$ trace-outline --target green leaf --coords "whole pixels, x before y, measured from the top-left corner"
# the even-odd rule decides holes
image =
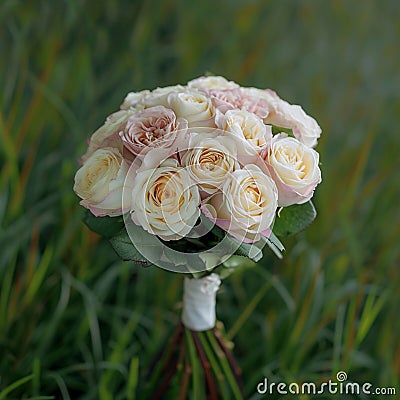
[[[298,233],[303,230],[313,222],[316,217],[317,213],[313,204],[310,200],[306,203],[302,204],[298,204],[283,208],[278,214],[275,220],[273,231],[277,236],[287,236]]]
[[[220,276],[221,280],[226,278],[236,271],[243,268],[248,268],[248,267],[256,265],[256,264],[249,259],[245,259],[241,256],[237,256],[233,255],[229,259],[225,261],[212,271],[216,273]]]
[[[260,241],[253,243],[246,243],[242,242],[234,254],[239,256],[243,256],[248,258],[256,262],[260,261],[263,256],[262,249],[264,245],[261,240]]]
[[[147,267],[154,265],[146,259],[136,248],[133,244],[125,228],[116,235],[109,239],[112,246],[120,258],[125,261],[133,261],[138,264],[142,266]]]
[[[291,137],[295,137],[291,128],[283,128],[278,126],[272,125],[272,131],[273,135],[281,133],[285,133],[289,136]]]
[[[83,219],[84,223],[88,226],[88,228],[97,233],[108,238],[110,238],[116,235],[123,229],[124,225],[123,219],[121,216],[115,217],[103,216],[105,217],[97,217],[92,214],[89,210],[87,210]]]
[[[232,254],[243,257],[246,257],[255,262],[260,261],[263,256],[262,250],[266,244],[270,247],[279,258],[283,258],[281,252],[285,249],[281,242],[273,234],[268,238],[261,237],[260,241],[253,243],[246,243],[242,242],[239,246],[239,241],[235,238],[217,226],[215,225],[211,231],[215,236],[219,240],[223,240],[227,235],[233,246],[237,250]]]
[[[237,249],[233,254],[236,255],[249,258],[255,262],[259,261],[263,257],[262,249],[264,245],[261,241],[254,243],[241,243],[235,238],[228,233],[223,230],[216,225],[212,228],[212,232],[218,240],[223,240],[226,236],[232,243],[232,247]]]

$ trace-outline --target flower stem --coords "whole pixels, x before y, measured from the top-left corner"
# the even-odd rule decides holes
[[[178,400],[186,400],[188,396],[187,397],[189,386],[190,377],[192,373],[192,369],[188,357],[187,351],[185,351],[184,374],[183,372],[183,375],[181,383],[180,381],[181,388],[179,394]]]
[[[231,369],[235,376],[235,378],[238,383],[240,390],[243,396],[243,386],[241,376],[241,370],[234,357],[232,352],[228,347],[226,344],[226,340],[218,329],[214,329],[214,333],[217,340],[221,348],[224,352],[226,356],[231,367]]]
[[[221,370],[212,348],[211,349],[210,344],[207,340],[205,332],[199,332],[199,339],[201,343],[203,349],[209,361],[214,374],[218,382],[218,386],[223,400],[230,400],[230,396],[226,386],[226,382],[224,374]]]
[[[243,400],[244,396],[236,380],[236,376],[232,372],[230,364],[226,356],[225,349],[221,347],[215,335],[215,331],[210,330],[206,331],[207,337],[212,347],[220,362],[223,372],[226,377],[233,394],[234,399],[239,400]]]
[[[157,355],[150,368],[148,376],[147,391],[152,391],[152,388],[158,388],[155,393],[151,393],[150,399],[161,399],[168,388],[169,385],[176,372],[178,361],[181,356],[181,352],[184,348],[183,344],[183,328],[182,324],[179,324],[174,334],[170,340],[167,346],[162,349]],[[176,354],[179,350],[179,355]]]
[[[202,375],[199,360],[197,356],[194,341],[189,329],[185,328],[186,343],[188,347],[189,358],[192,369],[193,376],[193,400],[204,400],[204,395],[202,381]]]
[[[210,364],[205,354],[198,336],[198,332],[194,331],[191,331],[192,337],[193,337],[197,352],[199,356],[200,360],[204,373],[208,390],[208,394],[207,398],[210,400],[218,400],[218,393],[217,386],[211,371]]]

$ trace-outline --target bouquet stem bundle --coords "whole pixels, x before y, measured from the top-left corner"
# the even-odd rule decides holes
[[[196,400],[207,399],[211,400],[224,399],[244,399],[241,375],[241,371],[231,351],[232,345],[222,334],[222,324],[217,324],[216,328],[200,332],[191,330],[180,323],[168,343],[155,358],[149,372],[143,398],[159,399],[174,398],[181,400],[192,398]]]

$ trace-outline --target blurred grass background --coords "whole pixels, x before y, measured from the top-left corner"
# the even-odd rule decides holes
[[[274,88],[285,100],[302,105],[320,124],[324,132],[319,144],[324,179],[314,198],[320,216],[306,232],[284,241],[288,252],[281,262],[267,250],[261,263],[249,266],[226,280],[218,297],[217,311],[235,345],[235,353],[241,365],[246,394],[257,400],[256,385],[265,377],[274,381],[319,383],[335,377],[338,370],[346,371],[350,380],[399,389],[400,363],[400,258],[399,155],[400,75],[400,4],[396,1],[248,1],[198,1],[162,0],[105,2],[101,1],[33,1],[3,0],[0,4],[0,137],[1,159],[0,182],[0,399],[133,399],[136,385],[154,354],[178,321],[182,277],[159,269],[147,269],[119,261],[106,241],[89,231],[81,222],[83,212],[72,189],[77,160],[86,148],[86,138],[101,124],[106,116],[117,109],[126,92],[184,82],[211,70],[243,85]]]

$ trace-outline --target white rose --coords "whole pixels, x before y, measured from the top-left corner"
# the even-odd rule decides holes
[[[192,80],[188,82],[188,88],[194,88],[202,90],[209,89],[221,90],[238,88],[239,86],[238,84],[232,81],[229,81],[225,78],[221,76],[209,76],[205,77],[200,77]]]
[[[234,170],[238,167],[237,158],[237,149],[235,141],[231,138],[226,136],[208,135],[197,134],[190,139],[189,149],[182,158],[182,163],[186,168],[192,178],[205,193],[211,194],[217,191],[222,185],[226,179],[226,175]]]
[[[143,170],[139,170],[134,180],[132,188],[132,219],[136,224],[141,226],[150,233],[158,236],[164,240],[176,240],[185,237],[195,225],[200,214],[199,206],[200,202],[200,197],[198,189],[185,169],[178,166],[176,159],[167,159],[158,168]],[[146,158],[151,157],[153,152],[146,154]]]
[[[149,94],[151,92],[148,90],[143,90],[139,92],[129,92],[126,96],[123,102],[120,107],[120,109],[125,110],[131,108],[137,108],[142,109],[144,105],[141,105],[142,100],[146,97],[145,96]]]
[[[124,127],[129,118],[137,112],[136,110],[132,109],[128,109],[115,112],[108,117],[105,122],[99,129],[94,132],[89,141],[89,145],[87,150],[85,154],[82,158],[83,161],[87,160],[90,155],[94,153],[97,149],[107,147],[111,147],[116,148],[122,153],[122,141],[120,137],[119,133]]]
[[[162,105],[163,106],[169,108],[168,101],[167,101],[169,94],[174,93],[182,92],[186,90],[185,86],[179,85],[175,85],[171,86],[163,87],[161,88],[159,87],[148,93],[141,99],[141,103],[145,108],[150,107]]]
[[[182,92],[174,93],[169,94],[167,99],[169,107],[173,110],[178,117],[184,118],[189,122],[189,127],[196,126],[213,126],[215,113],[214,107],[210,98],[204,94],[196,90],[187,90]]]
[[[122,192],[128,167],[118,149],[108,147],[99,149],[92,153],[77,172],[75,176],[74,185],[74,191],[82,200],[80,204],[89,209],[95,216],[102,216],[106,215],[113,216],[122,214]]]
[[[266,90],[264,91],[258,90],[261,96],[266,99],[269,99],[270,105],[270,112],[264,120],[265,123],[275,125],[284,128],[292,129],[294,136],[301,142],[310,147],[314,147],[317,143],[318,139],[321,134],[321,129],[315,119],[305,113],[301,106],[297,105],[293,105],[279,98],[279,97],[273,90]]]
[[[279,196],[279,206],[288,206],[294,204],[301,204],[307,202],[313,195],[315,188],[321,181],[321,172],[319,166],[319,154],[313,149],[295,139],[284,134],[274,135],[270,149],[266,152],[265,160],[268,168],[278,188]]]
[[[247,242],[254,242],[259,240],[261,235],[268,235],[270,232],[270,227],[273,222],[277,208],[278,192],[274,181],[258,167],[254,165],[249,165],[242,169],[237,169],[228,176],[222,188],[222,192],[217,194],[211,198],[210,205],[215,209],[210,211],[215,213],[216,223],[239,240]]]
[[[229,110],[224,114],[217,112],[216,123],[219,128],[231,133],[244,140],[248,143],[253,150],[258,151],[267,145],[272,140],[272,134],[271,127],[265,125],[262,120],[253,113],[243,110]]]

